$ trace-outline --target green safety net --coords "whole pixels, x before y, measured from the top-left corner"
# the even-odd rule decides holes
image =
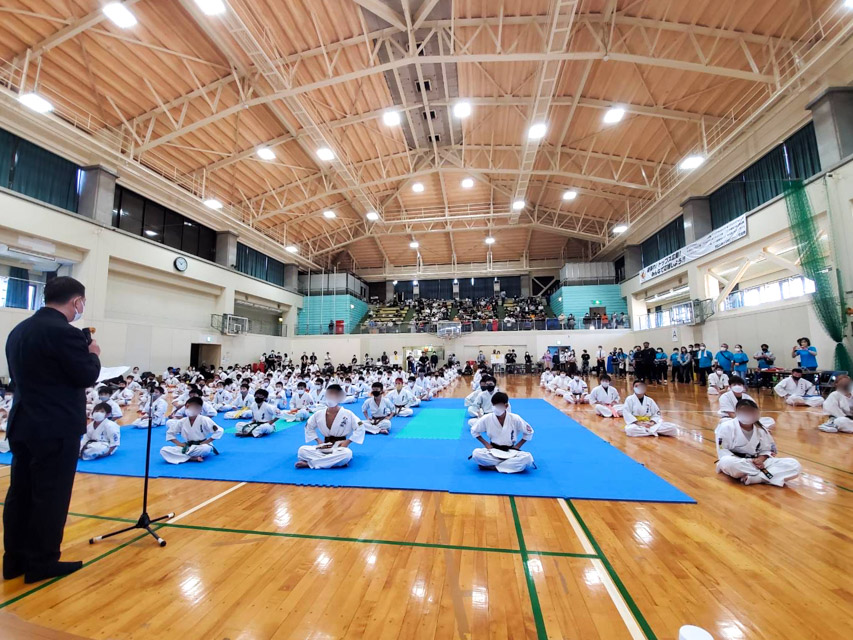
[[[834,364],[836,370],[853,371],[853,364],[850,353],[843,342],[844,336],[846,305],[844,300],[836,293],[844,290],[840,272],[836,269],[830,269],[820,245],[819,233],[814,221],[813,213],[802,180],[785,182],[785,198],[789,224],[805,275],[815,283],[815,292],[812,297],[813,308],[823,327],[835,343]]]

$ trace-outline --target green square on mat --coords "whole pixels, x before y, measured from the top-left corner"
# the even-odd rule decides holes
[[[274,425],[275,429],[275,432],[283,431],[297,424],[302,425],[305,421],[299,422],[289,422],[283,419],[279,419]],[[228,434],[232,434],[236,433],[236,426],[224,429],[224,433]]]
[[[438,409],[426,408],[422,406],[418,413],[406,423],[404,427],[395,433],[393,426],[391,431],[395,438],[414,439],[457,440],[461,437],[465,424],[465,418],[467,414],[465,410],[455,409]]]

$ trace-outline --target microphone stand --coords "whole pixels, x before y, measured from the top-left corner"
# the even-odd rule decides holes
[[[102,535],[94,537],[89,540],[90,544],[133,530],[140,529],[145,531],[155,538],[160,547],[166,546],[166,541],[162,538],[151,528],[151,524],[175,517],[174,512],[152,519],[147,512],[148,500],[149,474],[151,444],[153,425],[153,404],[152,391],[155,385],[151,385],[148,390],[149,394],[148,428],[145,461],[144,483],[142,512],[135,524],[125,528]]]

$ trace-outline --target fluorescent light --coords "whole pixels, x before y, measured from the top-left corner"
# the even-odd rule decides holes
[[[690,155],[683,159],[679,166],[680,170],[692,170],[697,168],[703,164],[705,160],[704,156],[698,155]]]
[[[413,285],[416,286],[418,285],[418,279],[417,281],[416,279],[412,281]]]
[[[844,6],[848,8],[849,8],[853,9],[853,0],[845,0]]]
[[[145,230],[145,235],[150,237],[154,237],[158,235],[158,232],[154,230],[152,230],[148,229],[150,230]]]
[[[474,180],[471,178],[466,178],[462,180],[461,185],[463,188],[468,189],[472,188],[474,185]]]
[[[27,107],[39,113],[47,113],[53,110],[53,107],[51,103],[36,93],[31,92],[19,96],[18,100]]]
[[[223,207],[223,203],[215,198],[209,198],[203,201],[203,203],[206,206],[214,210],[218,210]]]
[[[326,210],[323,212],[323,216],[328,219],[332,219],[336,218],[336,213],[332,210]]]
[[[425,189],[424,185],[419,182],[417,182],[412,185],[412,188],[413,192],[418,193],[422,193]]]
[[[608,124],[612,124],[617,123],[623,119],[625,112],[624,108],[616,107],[612,107],[604,114],[603,121]]]
[[[323,161],[331,161],[335,159],[335,154],[330,148],[324,147],[317,150],[316,154],[319,159]]]
[[[379,217],[380,217],[378,213],[374,211],[370,211],[366,213],[366,218],[371,221],[375,221],[379,219]]]
[[[416,241],[412,241],[409,243],[409,247],[413,249],[417,249],[419,247],[419,243]]]
[[[538,140],[542,139],[545,135],[547,131],[547,127],[546,123],[535,123],[529,128],[528,133],[528,139],[534,140]]]
[[[613,227],[612,232],[615,234],[620,234],[626,231],[628,227],[624,224],[620,224]]]
[[[571,190],[569,190],[563,193],[562,199],[566,201],[570,201],[576,199],[577,195],[577,191]]]
[[[453,114],[455,118],[462,119],[466,118],[471,115],[472,110],[471,103],[466,101],[462,101],[454,104],[453,109]]]
[[[119,27],[125,29],[133,26],[137,24],[137,20],[133,14],[121,2],[110,2],[103,7],[102,11],[111,21]]]
[[[400,125],[401,121],[401,116],[399,111],[393,110],[389,110],[384,112],[382,117],[383,123],[387,126],[396,126]]]
[[[264,160],[275,160],[276,156],[273,150],[268,147],[260,147],[257,151],[257,156]]]
[[[225,6],[222,0],[195,0],[195,2],[201,11],[208,16],[221,14],[225,12]]]
[[[299,248],[294,245],[288,245],[285,249],[288,253],[294,254],[298,253],[298,249]]]
[[[495,238],[490,236],[486,238],[485,237],[485,242],[487,245],[491,245],[495,243]]]
[[[397,282],[399,281],[395,280],[391,283],[396,286],[399,283]]]
[[[454,278],[453,283],[454,285],[458,285],[458,279]]]
[[[525,206],[525,201],[523,200],[517,200],[512,203],[512,209],[517,211],[523,209]]]

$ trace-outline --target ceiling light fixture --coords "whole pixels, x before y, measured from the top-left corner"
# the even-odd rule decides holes
[[[545,135],[547,131],[547,123],[535,123],[529,128],[528,133],[528,139],[533,140],[541,140]]]
[[[298,248],[294,245],[290,245],[285,248],[285,250],[290,253],[294,254],[298,253]]]
[[[195,3],[204,14],[209,16],[221,14],[225,12],[225,6],[222,0],[195,0]]]
[[[692,170],[697,168],[703,164],[705,160],[704,156],[700,155],[690,155],[683,159],[679,166],[680,170]]]
[[[412,191],[416,193],[420,193],[424,192],[425,188],[423,184],[419,182],[417,182],[412,185]]]
[[[487,245],[491,245],[495,243],[495,238],[491,236],[485,238],[485,242]]]
[[[413,249],[415,249],[419,248],[419,243],[416,241],[412,241],[409,243],[409,247]]]
[[[613,227],[612,232],[615,234],[620,234],[625,232],[628,228],[628,226],[624,224],[620,224]]]
[[[211,209],[216,210],[222,209],[224,203],[215,198],[209,198],[203,201],[203,203],[206,206]]]
[[[382,117],[383,123],[387,126],[396,126],[400,125],[401,121],[401,116],[399,111],[393,110],[389,110],[384,112]]]
[[[335,159],[335,154],[330,148],[324,147],[317,150],[316,154],[319,159],[323,161],[331,161]]]
[[[328,219],[332,219],[336,218],[336,213],[332,210],[326,210],[323,212],[323,216]]]
[[[370,211],[365,214],[368,221],[377,221],[380,217],[378,213],[374,211]]]
[[[257,154],[261,159],[266,160],[275,160],[276,156],[273,150],[268,147],[262,147],[257,150]]]
[[[563,193],[562,199],[565,201],[570,201],[576,199],[577,195],[578,195],[577,191],[571,190],[567,190],[567,191]]]
[[[518,211],[524,208],[525,206],[525,201],[520,199],[515,201],[512,204],[512,209]]]
[[[620,122],[623,118],[625,114],[625,109],[620,107],[612,107],[606,111],[603,119],[604,123],[611,124]]]
[[[453,109],[453,116],[459,119],[464,119],[471,115],[472,109],[471,103],[466,101],[462,101],[454,104]]]
[[[19,95],[18,99],[22,104],[38,113],[47,113],[53,110],[53,105],[43,97],[33,92]]]
[[[471,178],[466,178],[462,180],[461,185],[463,188],[468,189],[472,188],[474,185],[474,180]]]
[[[119,2],[110,2],[104,6],[102,10],[104,14],[108,18],[119,27],[124,29],[132,27],[137,24],[137,20],[133,14],[129,9]]]

